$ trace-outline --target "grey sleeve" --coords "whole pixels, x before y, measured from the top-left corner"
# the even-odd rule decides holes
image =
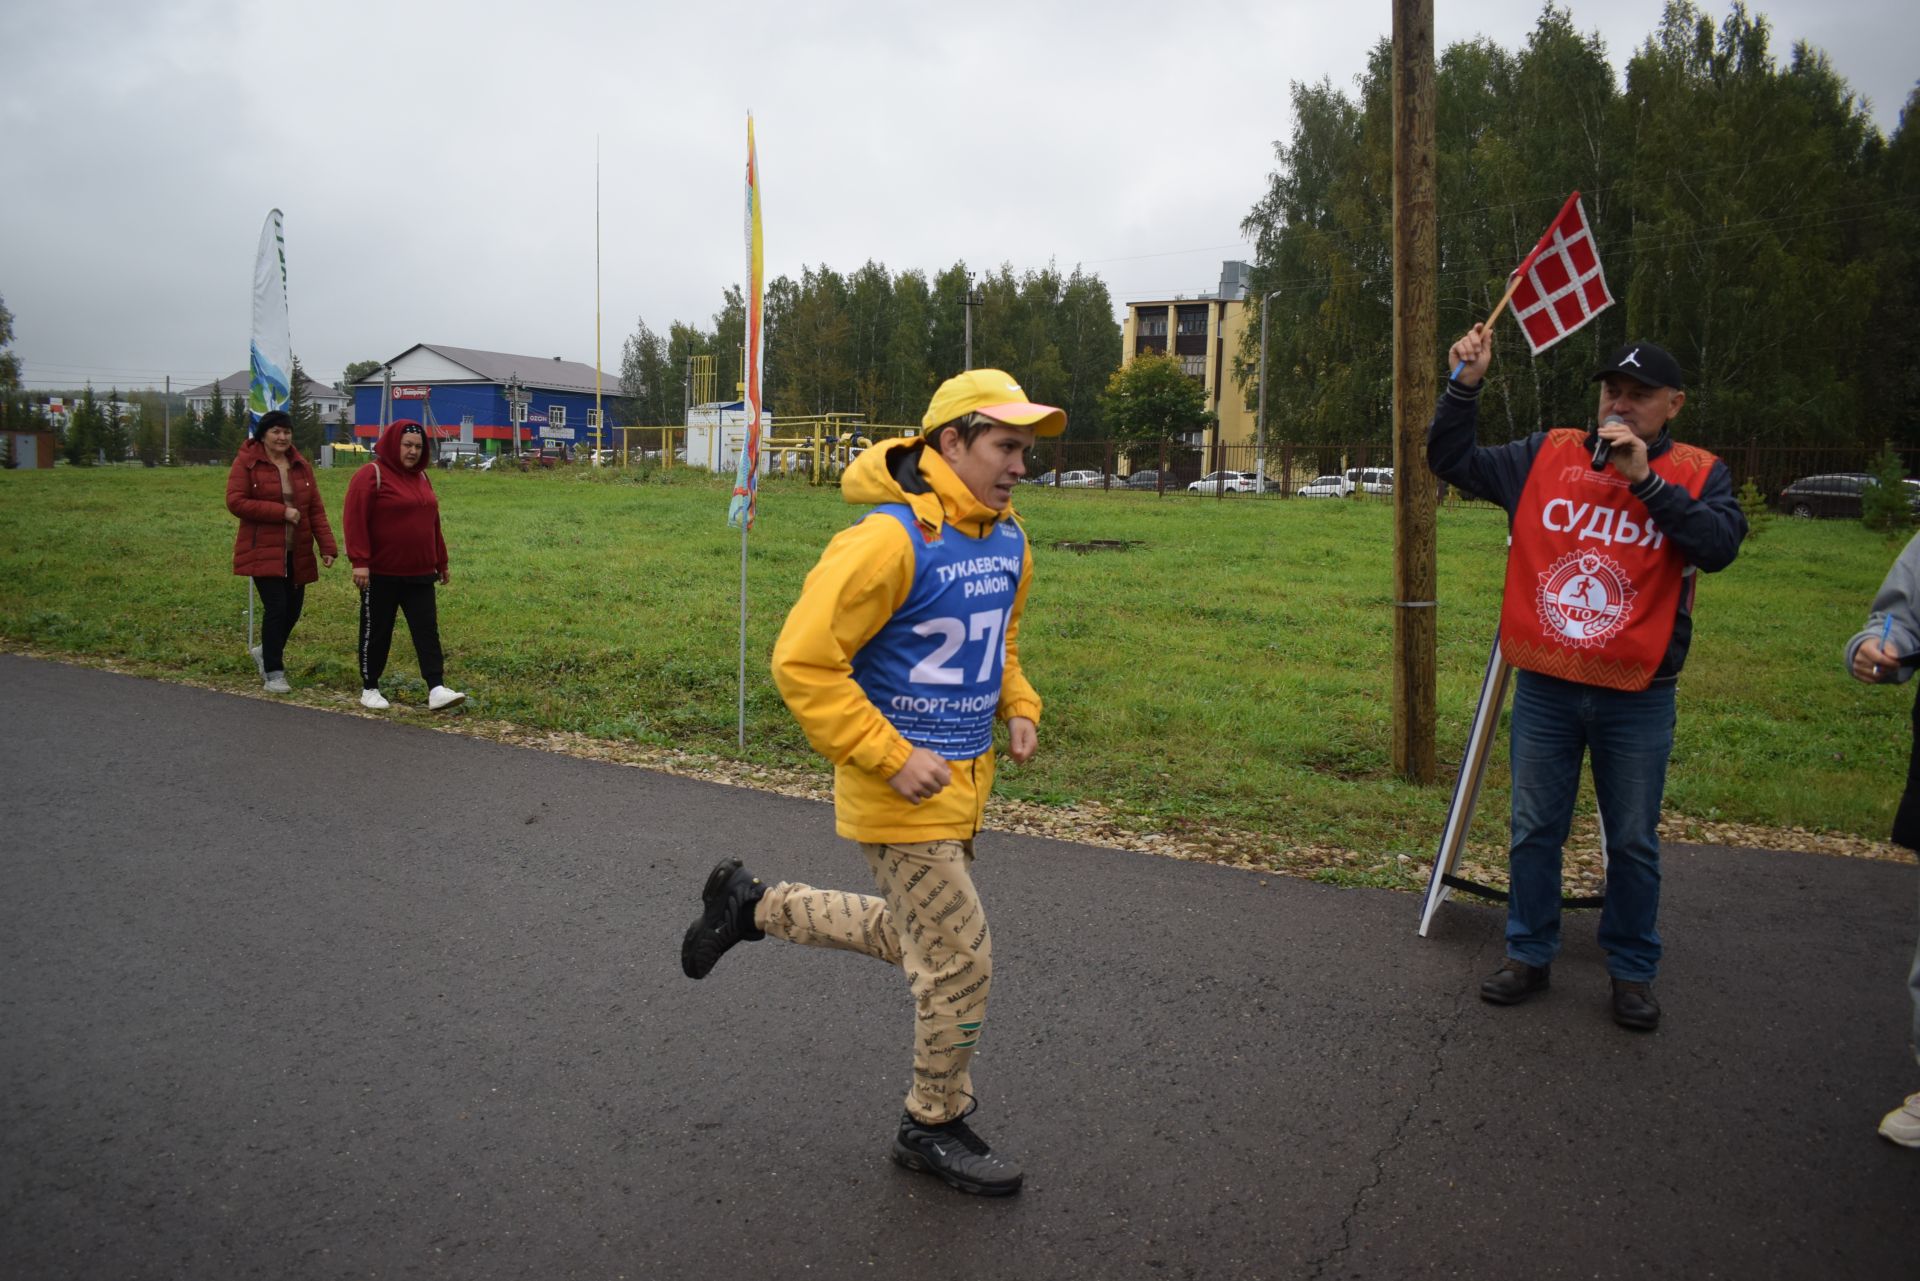
[[[1850,674],[1855,654],[1865,639],[1885,637],[1885,644],[1900,656],[1913,653],[1920,644],[1920,536],[1915,536],[1895,560],[1873,601],[1866,626],[1848,641],[1843,652],[1843,669]],[[1895,674],[1895,680],[1900,683],[1912,678],[1915,668],[1902,665]]]

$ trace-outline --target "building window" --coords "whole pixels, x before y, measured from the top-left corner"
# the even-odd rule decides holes
[[[1202,355],[1180,355],[1183,373],[1197,378],[1204,379],[1206,371],[1206,357]]]
[[[588,409],[586,413],[586,424],[589,430],[598,430],[601,425],[601,411],[597,409]]]
[[[1139,317],[1137,335],[1144,337],[1165,337],[1167,333],[1167,320],[1164,312],[1157,314],[1144,314]]]
[[[1178,316],[1177,335],[1197,335],[1204,336],[1207,332],[1207,314],[1205,308],[1190,309],[1182,308]]]
[[[559,405],[550,405],[548,412],[548,425],[553,428],[564,428],[566,424],[566,407]]]

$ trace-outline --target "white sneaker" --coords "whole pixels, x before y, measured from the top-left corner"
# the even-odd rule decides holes
[[[1920,1091],[1907,1097],[1902,1107],[1895,1109],[1884,1117],[1878,1129],[1879,1134],[1897,1144],[1911,1148],[1920,1148]]]
[[[437,685],[429,692],[428,703],[429,710],[441,710],[452,707],[464,702],[466,695],[442,685]]]
[[[257,670],[264,682],[267,676],[263,660],[263,646],[253,646],[248,650]]]
[[[284,671],[276,671],[267,674],[264,681],[264,688],[267,692],[275,694],[291,694],[291,687],[286,678]]]
[[[391,704],[381,694],[377,688],[365,688],[361,694],[360,702],[363,707],[372,710],[387,710]]]

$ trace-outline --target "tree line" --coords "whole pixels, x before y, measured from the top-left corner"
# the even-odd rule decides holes
[[[1798,42],[1783,65],[1772,56],[1770,22],[1736,2],[1718,24],[1687,0],[1672,0],[1618,82],[1598,35],[1577,32],[1568,11],[1548,2],[1524,46],[1512,52],[1485,38],[1450,45],[1437,65],[1438,370],[1451,340],[1488,313],[1570,190],[1580,189],[1616,305],[1536,359],[1510,317],[1496,325],[1497,355],[1481,412],[1483,432],[1511,438],[1592,415],[1591,371],[1622,342],[1647,339],[1670,349],[1691,379],[1686,434],[1708,444],[1920,445],[1920,110],[1917,90],[1890,140],[1873,127],[1866,107],[1820,51]],[[1392,205],[1390,44],[1377,45],[1352,97],[1326,82],[1292,85],[1293,131],[1275,146],[1278,167],[1242,227],[1257,244],[1252,295],[1270,298],[1268,422],[1282,437],[1303,442],[1384,442],[1391,438]],[[1256,315],[1235,366],[1252,404],[1260,327]]]
[[[765,403],[776,418],[838,412],[864,414],[869,423],[917,424],[939,382],[964,368],[968,303],[972,294],[972,364],[1013,372],[1031,398],[1067,409],[1070,434],[1090,440],[1106,434],[1100,395],[1120,359],[1120,330],[1107,287],[1098,276],[1076,269],[1064,275],[1054,265],[1016,275],[1008,263],[976,280],[960,262],[930,277],[918,269],[895,273],[871,260],[847,276],[827,266],[803,267],[800,280],[783,275],[767,283],[764,303]],[[674,321],[664,338],[641,320],[623,348],[621,381],[636,423],[664,424],[681,422],[688,357],[712,354],[718,366],[718,396],[734,400],[741,375],[744,310],[742,290],[730,288],[707,330]]]
[[[60,455],[75,466],[138,459],[155,465],[163,462],[169,445],[177,458],[181,451],[211,451],[233,456],[246,438],[250,422],[245,396],[212,397],[205,412],[196,413],[181,394],[148,389],[123,393],[116,387],[101,396],[88,381],[80,388],[29,393],[18,386],[17,374],[8,382],[9,368],[0,362],[0,431],[58,431]],[[295,447],[308,458],[316,461],[328,427],[316,403],[303,394],[305,375],[296,357],[294,390],[287,408],[293,419]],[[60,398],[67,410],[57,425],[44,409],[48,398]]]

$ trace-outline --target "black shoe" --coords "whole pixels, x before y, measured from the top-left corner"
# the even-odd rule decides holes
[[[1637,1030],[1655,1030],[1660,1020],[1661,1011],[1648,983],[1612,978],[1612,1013],[1614,1021],[1620,1026]]]
[[[1535,967],[1512,958],[1507,958],[1499,969],[1481,983],[1479,991],[1482,999],[1493,1004],[1514,1005],[1526,1001],[1535,994],[1550,987],[1550,965]]]
[[[971,1105],[961,1117],[937,1126],[926,1124],[905,1112],[893,1148],[893,1159],[904,1168],[932,1173],[962,1192],[985,1196],[1003,1196],[1019,1192],[1024,1176],[1018,1164],[996,1153],[965,1124],[965,1118],[975,1110]]]
[[[765,889],[759,878],[746,874],[739,859],[728,858],[720,861],[709,874],[703,892],[704,912],[687,930],[683,940],[682,955],[683,972],[691,979],[701,979],[709,973],[723,954],[738,942],[762,940],[764,932],[753,925],[753,911]]]

